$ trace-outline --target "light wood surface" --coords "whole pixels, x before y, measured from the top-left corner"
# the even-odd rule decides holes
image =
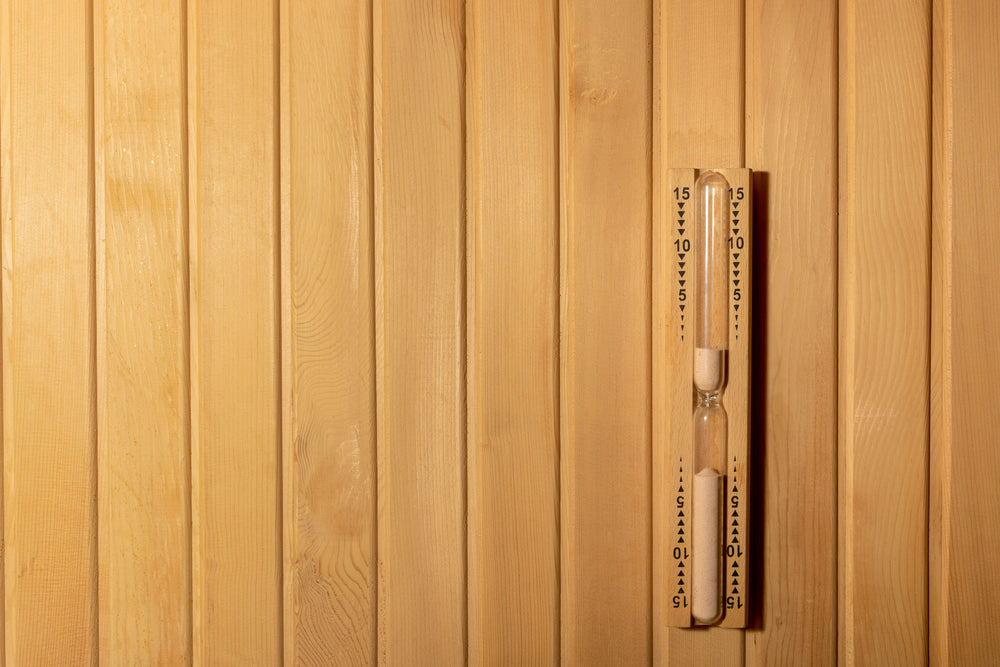
[[[1000,170],[1000,125],[996,111],[1000,95],[995,83],[1000,75],[1000,46],[995,39],[1000,27],[1000,12],[994,4],[967,2],[941,2],[935,9],[934,42],[934,127],[934,240],[940,245],[935,255],[935,307],[932,320],[935,335],[932,402],[936,415],[931,465],[933,484],[931,558],[931,659],[938,665],[990,664],[1000,651],[1000,636],[994,630],[1000,619],[1000,582],[992,555],[1000,546],[1000,526],[996,518],[1000,500],[1000,455],[996,434],[1000,428],[993,391],[1000,368],[1000,345],[996,333],[1000,317],[1000,300],[991,284],[1000,250],[1000,234],[991,219],[1000,201],[993,179]]]
[[[282,104],[282,238],[285,245],[285,381],[290,400],[283,415],[289,434],[284,441],[286,562],[285,662],[312,665],[363,665],[375,662],[376,595],[375,562],[375,382],[372,184],[371,59],[371,6],[358,2],[345,12],[326,2],[291,0],[282,3]]]
[[[840,651],[844,664],[919,664],[927,658],[927,494],[929,342],[930,216],[930,42],[929,1],[901,1],[878,5],[850,2],[840,4],[840,76],[839,371],[840,507],[839,568]],[[891,402],[886,400],[886,387],[893,387]],[[888,33],[876,26],[897,25]],[[895,156],[888,169],[885,155]]]
[[[555,664],[559,657],[558,484],[558,193],[558,148],[556,3],[532,0],[472,1],[466,6],[467,64],[467,173],[468,453],[469,663],[478,665]]]
[[[724,515],[724,575],[723,603],[726,611],[720,627],[741,628],[747,627],[751,603],[759,585],[749,569],[750,556],[758,547],[750,528],[753,499],[750,438],[756,416],[753,412],[755,379],[756,370],[752,354],[753,337],[754,297],[752,292],[753,244],[755,236],[753,220],[753,173],[747,169],[722,170],[733,192],[730,202],[731,240],[729,254],[728,294],[730,311],[729,328],[728,375],[724,403],[728,420],[725,465],[723,471],[726,476]]]
[[[755,392],[751,408],[756,417],[751,456],[755,477],[751,479],[751,534],[757,546],[751,560],[752,628],[746,635],[746,664],[832,664],[837,660],[837,220],[837,10],[834,2],[813,2],[806,12],[800,3],[757,1],[747,8],[747,165],[755,172],[754,341]]]
[[[691,623],[691,541],[692,476],[694,472],[693,361],[694,338],[690,315],[689,264],[690,245],[684,245],[680,230],[689,228],[696,170],[692,169],[662,169],[664,151],[654,149],[654,192],[652,273],[652,430],[653,564],[652,568],[654,641],[653,662],[659,665],[666,660],[665,646],[667,627],[689,627]],[[654,130],[654,146],[661,147],[658,133]]]
[[[150,3],[138,9],[109,1],[98,1],[94,9],[96,233],[98,502],[99,626],[101,660],[113,664],[180,664],[191,661],[191,592],[190,429],[189,403],[186,76],[184,64],[185,25],[183,5],[177,1]]]
[[[698,284],[693,280],[691,232],[694,224],[696,169],[666,169],[659,187],[665,188],[666,207],[654,213],[653,240],[653,439],[654,521],[653,610],[666,627],[680,628],[692,626],[692,563],[702,555],[692,544],[692,520],[702,515],[691,494],[694,475],[710,467],[724,476],[725,531],[716,556],[726,573],[725,614],[718,627],[743,629],[747,624],[749,575],[746,561],[752,545],[748,528],[749,429],[751,316],[749,286],[753,234],[751,172],[740,167],[719,170],[733,191],[731,200],[728,191],[730,231],[725,237],[721,286],[725,303],[726,385],[720,401],[724,411],[703,408],[698,393],[698,350],[691,308],[698,299]],[[654,201],[663,206],[659,189]]]
[[[258,0],[238,8],[226,2],[201,2],[188,6],[187,20],[190,270],[192,546],[192,633],[194,660],[201,664],[278,662],[281,655],[279,468],[278,322],[275,315],[278,302],[277,107],[274,12],[270,2]],[[256,614],[233,614],[232,609],[256,609]]]
[[[563,664],[640,664],[649,662],[652,649],[651,587],[650,354],[651,74],[649,56],[652,44],[649,6],[641,1],[588,3],[565,0],[560,5],[560,331],[561,647]]]
[[[933,1],[932,24],[932,110],[931,172],[932,176],[931,266],[929,483],[928,504],[928,662],[937,665],[947,665],[949,629],[947,607],[949,590],[945,575],[949,561],[944,547],[951,540],[946,530],[950,528],[949,512],[950,506],[945,490],[950,493],[950,476],[951,414],[952,387],[949,380],[952,366],[944,352],[951,344],[951,328],[948,324],[951,317],[950,278],[953,249],[951,229],[952,189],[949,185],[953,164],[951,141],[953,118],[952,108],[953,26],[951,3]]]
[[[991,283],[1000,241],[998,229],[1000,10],[989,0],[891,0],[885,3],[706,0],[577,1],[257,0],[237,6],[217,0],[69,3],[0,1],[0,324],[2,335],[2,661],[14,664],[641,664],[673,665],[990,664],[999,650],[1000,586],[990,557],[1000,546],[995,376],[1000,374],[1000,306]],[[753,168],[754,260],[747,584],[749,630],[668,628],[669,465],[677,451],[665,436],[676,411],[690,425],[689,397],[667,396],[666,320],[652,305],[664,297],[669,168]]]
[[[654,78],[660,110],[657,114],[654,153],[659,153],[660,168],[718,168],[753,166],[744,162],[744,70],[743,7],[735,0],[711,0],[699,2],[676,0],[658,0],[654,5],[659,36],[654,68]],[[655,664],[718,665],[737,665],[743,662],[743,639],[742,632],[712,628],[694,631],[672,628],[663,634],[658,620],[657,631],[661,633],[654,645]],[[662,507],[669,497],[665,494],[656,506]],[[657,171],[656,180],[663,178],[662,171]],[[668,442],[668,449],[678,445]]]
[[[378,0],[374,17],[376,312],[378,367],[378,657],[380,664],[461,664],[466,658],[467,619],[466,590],[466,413],[465,227],[464,98],[465,66],[463,4],[455,0],[432,5],[416,0],[392,3]]]
[[[4,639],[9,664],[97,664],[97,582],[94,334],[91,99],[89,13],[84,4],[10,1],[3,4],[3,40],[0,73],[3,101],[0,182],[2,189],[3,276],[3,343]]]
[[[745,166],[744,154],[745,100],[744,6],[739,0],[656,0],[652,5],[658,13],[660,41],[655,69],[661,107],[659,139],[663,142],[661,149],[666,152],[667,167],[678,168],[720,168]]]

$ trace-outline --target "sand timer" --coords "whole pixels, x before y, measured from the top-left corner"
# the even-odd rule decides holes
[[[694,231],[695,301],[693,381],[697,396],[693,417],[694,450],[693,518],[692,617],[699,624],[714,624],[722,615],[722,590],[720,586],[722,563],[721,518],[727,435],[727,415],[722,400],[726,379],[727,352],[729,345],[729,299],[728,282],[730,242],[730,186],[723,174],[707,170],[695,182],[695,226]]]
[[[668,168],[664,175],[662,209],[653,230],[653,419],[654,506],[657,523],[654,535],[654,611],[668,627],[716,626],[726,628],[746,628],[752,587],[748,565],[752,538],[747,529],[751,513],[750,472],[752,281],[753,174],[747,168],[684,168]]]

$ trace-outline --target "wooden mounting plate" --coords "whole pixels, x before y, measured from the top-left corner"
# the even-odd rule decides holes
[[[653,343],[654,461],[661,462],[653,482],[660,520],[654,529],[663,532],[665,539],[655,539],[654,566],[667,574],[660,580],[665,589],[668,627],[691,627],[690,569],[692,553],[689,526],[693,453],[692,413],[695,399],[692,382],[694,277],[693,252],[694,184],[700,169],[668,169],[665,191],[667,216],[653,227]],[[727,370],[728,380],[722,400],[728,415],[728,428],[724,496],[723,600],[724,614],[718,626],[736,628],[746,627],[748,591],[747,570],[748,539],[749,401],[751,313],[750,300],[752,205],[751,171],[747,169],[715,169],[726,177],[731,187],[730,330]]]

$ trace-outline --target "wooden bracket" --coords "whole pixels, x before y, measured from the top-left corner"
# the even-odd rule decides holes
[[[661,504],[660,523],[653,529],[665,532],[654,567],[663,569],[668,627],[691,627],[691,559],[693,555],[690,522],[693,472],[693,413],[695,398],[692,375],[694,324],[694,185],[700,171],[695,169],[668,169],[665,191],[667,215],[654,226],[654,254],[653,329],[654,406],[666,413],[658,417],[663,428],[654,428],[653,446],[667,470],[657,470],[658,496],[665,499]],[[728,415],[728,429],[722,517],[722,617],[717,626],[737,628],[746,627],[748,594],[747,565],[748,548],[749,398],[751,323],[750,290],[752,207],[751,171],[747,169],[714,169],[724,175],[731,187],[729,275],[729,350],[727,360],[727,382],[722,401]]]

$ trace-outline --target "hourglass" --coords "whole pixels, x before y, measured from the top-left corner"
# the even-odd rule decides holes
[[[694,253],[695,275],[695,320],[693,378],[698,402],[694,410],[694,454],[693,511],[692,616],[699,624],[713,624],[721,617],[722,608],[720,591],[721,559],[720,525],[721,483],[726,448],[727,418],[721,399],[724,388],[729,329],[728,325],[729,207],[729,183],[719,172],[707,171],[700,176],[695,184]]]
[[[750,314],[749,308],[750,228],[750,171],[745,169],[670,169],[667,174],[668,213],[654,229],[654,326],[654,462],[662,461],[660,484],[653,486],[664,538],[654,540],[654,556],[663,567],[657,570],[658,589],[667,591],[657,608],[670,626],[713,625],[745,628],[747,596],[747,488],[749,424]]]

